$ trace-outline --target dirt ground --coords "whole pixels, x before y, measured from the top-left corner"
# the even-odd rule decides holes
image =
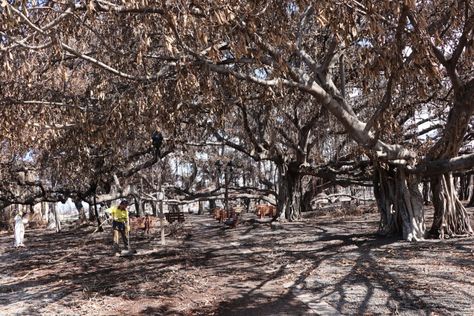
[[[474,238],[467,238],[411,243],[377,236],[378,216],[375,212],[355,215],[339,214],[311,216],[300,222],[286,224],[261,222],[252,214],[244,214],[242,223],[235,229],[226,228],[207,215],[186,214],[186,223],[173,235],[168,237],[166,246],[161,246],[158,232],[149,237],[138,233],[132,234],[132,244],[139,252],[131,257],[114,257],[111,252],[110,227],[105,232],[92,234],[94,227],[69,228],[61,233],[26,229],[26,249],[12,249],[13,235],[5,232],[0,235],[0,315],[310,315],[474,315]]]

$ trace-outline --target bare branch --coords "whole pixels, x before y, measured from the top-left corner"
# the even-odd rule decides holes
[[[468,171],[474,168],[474,154],[470,154],[461,156],[450,159],[437,160],[426,162],[421,163],[413,168],[409,168],[408,171],[410,173],[417,174],[421,174],[425,176],[431,176],[448,173],[448,172],[463,171]]]
[[[302,49],[302,39],[304,31],[303,32],[306,23],[310,16],[311,15],[314,13],[314,9],[312,5],[309,5],[302,15],[302,17],[298,26],[298,32],[296,38],[297,39],[296,44],[297,49],[300,50]]]
[[[164,77],[176,64],[174,61],[161,68],[157,74],[153,76],[135,76],[121,71],[96,59],[77,50],[62,42],[60,42],[60,46],[68,52],[82,59],[90,62],[95,65],[100,67],[114,74],[126,79],[144,81],[155,81],[160,79]],[[41,28],[35,24],[27,17],[20,11],[10,5],[10,8],[28,24],[32,28],[38,32],[43,35],[47,35],[45,30]],[[69,8],[64,12],[64,16],[71,13]],[[60,19],[56,19],[56,23],[58,23]]]
[[[153,76],[136,76],[129,74],[125,73],[110,66],[98,60],[80,52],[65,44],[61,42],[61,45],[65,50],[74,55],[80,58],[90,62],[95,65],[123,78],[132,80],[145,81],[156,81],[166,76],[169,72],[172,69],[176,66],[176,62],[172,62],[161,68],[157,74]]]
[[[464,26],[463,31],[460,37],[457,45],[454,51],[449,60],[449,63],[454,65],[454,68],[457,63],[463,51],[469,43],[469,39],[470,33],[472,33],[474,29],[474,14],[470,17],[467,16],[468,14],[468,9],[469,7],[467,3],[465,9],[466,13],[466,21]]]

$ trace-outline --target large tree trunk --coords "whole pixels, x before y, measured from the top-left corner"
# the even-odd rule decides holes
[[[47,228],[50,229],[55,229],[57,233],[61,231],[61,225],[59,212],[57,207],[56,203],[51,203],[50,206],[48,216],[48,224]]]
[[[452,236],[461,236],[473,233],[467,213],[464,207],[457,197],[453,179],[451,174],[443,174],[432,177],[431,184],[433,195],[433,203],[435,210],[433,222],[430,232],[431,236],[442,238]],[[427,156],[428,160],[448,159],[457,156],[462,145],[463,139],[466,133],[470,119],[474,112],[474,79],[466,84],[455,87],[455,97],[454,104],[449,113],[447,123],[442,136],[439,140],[430,150]]]
[[[385,235],[401,235],[402,238],[409,241],[414,241],[423,239],[425,234],[425,227],[423,205],[423,198],[418,187],[420,179],[413,175],[406,175],[403,169],[391,167],[384,167],[379,165],[375,168],[374,181],[374,195],[376,199],[381,216],[379,232]]]
[[[89,221],[92,222],[96,220],[96,214],[95,210],[92,205],[89,205]]]
[[[431,193],[430,187],[430,183],[428,182],[424,182],[423,185],[423,199],[424,205],[430,205],[432,201],[431,202],[431,197],[430,193]]]
[[[317,187],[318,178],[314,177],[310,177],[303,182],[303,187],[304,191],[303,192],[302,204],[302,209],[306,211],[311,211],[312,207],[311,202],[314,197],[319,193]]]
[[[459,236],[472,235],[473,231],[470,222],[469,216],[465,208],[458,197],[451,174],[444,174],[432,178],[431,185],[433,196],[434,216],[432,226],[430,230],[430,236],[437,238],[441,238]]]
[[[145,216],[147,209],[146,201],[145,200],[141,200],[140,206],[141,212],[142,210],[142,215]]]
[[[200,215],[204,215],[204,203],[203,201],[199,201],[198,204],[198,213],[196,214]]]
[[[59,212],[57,207],[55,205],[54,210],[55,225],[56,231],[57,233],[61,232],[61,224]]]
[[[42,202],[43,205],[43,203],[46,205],[42,206],[43,211],[43,215],[42,219],[45,223],[49,224],[49,203],[45,202]]]
[[[286,220],[293,221],[299,220],[301,217],[303,202],[301,175],[297,172],[298,168],[295,163],[291,163],[288,165],[282,165],[278,167],[279,171],[279,188],[277,206],[278,212],[280,216],[285,218]]]
[[[134,201],[135,215],[137,217],[142,217],[144,216],[143,211],[140,206],[141,206],[140,199],[136,197],[134,197]]]
[[[47,214],[47,229],[55,229],[55,225],[56,225],[55,221],[54,212],[55,204],[53,203],[49,203],[48,206],[46,214]]]
[[[158,208],[156,207],[156,203],[152,202],[151,203],[152,212],[153,216],[158,217]]]
[[[84,223],[87,220],[85,210],[84,208],[81,200],[74,200],[74,203],[77,210],[79,214],[79,217],[80,223]]]
[[[209,210],[211,211],[216,208],[216,201],[214,199],[210,199],[209,202]]]
[[[467,200],[469,201],[467,206],[469,207],[473,207],[474,205],[474,174],[471,174],[470,177],[468,189],[468,196]]]
[[[96,196],[94,193],[93,200],[93,207],[95,215],[95,219],[97,220],[98,230],[99,232],[103,232],[103,229],[101,220],[98,208],[97,205]],[[92,205],[89,205],[89,208],[92,209]]]
[[[461,201],[467,200],[468,196],[469,192],[468,194],[469,180],[470,176],[465,174],[463,174],[458,177],[459,179],[459,192],[458,194]]]
[[[447,236],[453,237],[458,236],[468,235],[473,233],[470,223],[470,219],[466,210],[457,196],[452,174],[444,174],[437,177],[433,177],[431,181],[431,185],[433,193],[433,203],[435,210],[434,218],[432,226],[430,230],[430,235],[434,237],[442,239]]]
[[[243,198],[243,202],[245,206],[245,212],[248,213],[250,212],[250,206],[251,202],[250,198]]]

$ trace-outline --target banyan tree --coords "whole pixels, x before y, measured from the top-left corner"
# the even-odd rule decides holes
[[[196,127],[208,123],[206,116],[217,116],[226,121],[226,116],[240,112],[225,110],[222,87],[226,85],[225,98],[240,108],[241,115],[250,105],[254,109],[270,107],[267,113],[274,125],[283,122],[279,117],[301,101],[305,106],[305,118],[325,110],[335,122],[331,127],[342,130],[344,152],[367,156],[373,176],[374,191],[381,214],[381,230],[387,234],[400,233],[406,240],[419,240],[426,234],[420,185],[422,179],[430,178],[436,217],[429,232],[439,237],[473,234],[465,208],[456,196],[451,172],[473,169],[473,155],[459,156],[474,110],[474,83],[472,59],[474,24],[474,4],[470,0],[396,1],[166,1],[106,1],[96,0],[63,3],[49,2],[4,1],[0,10],[0,55],[3,67],[0,77],[3,91],[0,102],[8,108],[15,104],[23,108],[33,103],[40,109],[36,113],[4,111],[1,115],[31,122],[30,117],[48,117],[51,124],[54,113],[45,108],[51,107],[62,113],[72,111],[76,116],[68,115],[67,124],[95,124],[97,128],[83,134],[80,139],[102,133],[121,134],[116,140],[126,140],[133,146],[131,139],[153,132],[159,119],[160,127],[172,131],[184,118],[192,116]],[[296,176],[312,167],[317,171],[320,152],[308,151],[309,156],[282,165],[281,179],[285,179],[284,167]],[[251,155],[258,151],[276,153],[285,147],[266,146],[258,136],[254,139],[246,135]],[[280,188],[284,200],[279,205],[292,205],[293,194],[283,194],[284,190],[295,190],[298,181],[289,181]],[[438,121],[427,135],[422,126],[424,121]],[[266,97],[252,99],[252,92],[260,91]],[[100,129],[111,124],[124,127],[107,130]],[[6,123],[7,130],[15,130],[14,124]],[[296,133],[304,131],[305,125],[300,124]],[[240,128],[246,129],[245,114]],[[322,138],[327,137],[323,130],[318,130]],[[313,115],[315,122],[324,116]],[[298,111],[293,119],[301,119]],[[100,115],[90,115],[99,109]]]

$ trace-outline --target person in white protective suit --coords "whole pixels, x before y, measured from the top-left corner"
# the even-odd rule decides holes
[[[15,217],[14,220],[15,224],[14,229],[14,236],[15,240],[14,245],[16,247],[25,247],[24,242],[25,226],[24,226],[28,221],[26,217],[25,219],[26,212],[24,215],[20,210]]]

